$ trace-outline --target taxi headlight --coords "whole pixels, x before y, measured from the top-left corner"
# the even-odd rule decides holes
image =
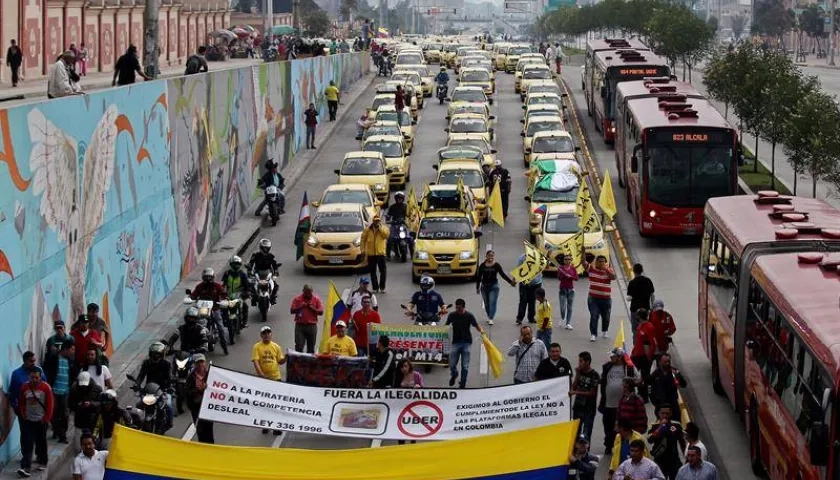
[[[472,258],[473,256],[473,252],[471,251],[461,251],[459,257],[462,260],[467,260]]]
[[[427,260],[429,259],[429,255],[427,251],[418,250],[415,254],[415,258],[418,260]]]
[[[375,183],[374,189],[377,190],[382,191],[380,190],[385,190],[385,186],[383,184],[379,183],[377,183],[376,185]]]
[[[360,236],[355,239],[354,238],[353,244],[354,246],[359,247],[361,244],[361,236]]]
[[[310,235],[307,240],[307,244],[313,247],[317,246],[319,242],[316,237]]]
[[[604,239],[600,239],[594,244],[590,248],[597,250],[602,249],[605,247],[605,243]]]

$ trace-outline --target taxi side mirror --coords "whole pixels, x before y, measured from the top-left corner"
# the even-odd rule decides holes
[[[319,207],[320,203],[319,201],[314,201],[310,202],[310,204],[312,207],[317,208]]]
[[[474,231],[474,234],[475,238],[479,238],[482,237],[483,233],[484,232],[478,231]]]
[[[487,118],[489,118],[489,120],[495,120],[496,118],[496,116],[495,115],[491,115]]]
[[[530,148],[525,148],[525,153],[529,153],[529,155],[532,151],[532,149]]]
[[[497,150],[495,149],[491,149],[490,152],[492,154],[496,154],[497,152]]]
[[[524,195],[524,200],[525,200],[530,202],[531,201],[531,197],[527,195],[525,197]]]
[[[337,176],[338,175],[340,174],[340,170],[339,169],[335,169],[334,172]]]
[[[428,182],[428,185],[436,185],[436,182],[434,181],[430,181],[432,182]]]
[[[432,165],[432,168],[436,171],[440,170],[439,169],[439,165]]]
[[[575,146],[574,148],[575,152],[580,152],[581,150],[582,149],[578,146]]]
[[[568,94],[567,93],[563,93],[562,92],[561,97],[568,97]]]
[[[525,132],[522,132],[521,131],[520,136],[524,138],[525,136],[526,138],[526,136]]]
[[[493,98],[489,98],[489,104],[492,105],[493,105],[494,101]]]
[[[449,127],[445,127],[447,128],[444,128],[444,131],[448,133],[450,132],[450,128]]]
[[[523,118],[524,119],[520,119],[520,123],[523,124],[525,124],[525,119]]]
[[[522,105],[522,110],[526,110],[527,106],[526,108],[526,105]]]

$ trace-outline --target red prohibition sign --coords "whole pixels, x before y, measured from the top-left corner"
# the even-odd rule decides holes
[[[414,438],[424,438],[435,434],[441,429],[443,421],[443,412],[438,406],[431,402],[427,401],[417,401],[407,405],[400,413],[397,418],[399,431],[405,435]]]

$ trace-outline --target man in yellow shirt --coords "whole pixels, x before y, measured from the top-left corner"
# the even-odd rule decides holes
[[[535,293],[537,303],[536,314],[536,318],[538,326],[537,335],[537,339],[542,341],[546,345],[546,349],[550,348],[553,327],[552,318],[552,308],[546,297],[546,291],[542,288],[538,288]]]
[[[331,80],[328,87],[325,90],[325,95],[327,99],[328,104],[329,116],[329,121],[335,121],[339,102],[340,100],[340,90],[336,87],[335,82]]]
[[[346,335],[346,322],[339,320],[341,321],[336,322],[336,328],[337,334],[328,339],[325,351],[320,352],[323,354],[328,354],[334,356],[341,356],[356,357],[358,354],[356,345],[354,340]]]
[[[282,349],[278,344],[272,341],[272,330],[270,326],[266,325],[260,329],[261,341],[257,342],[252,349],[252,362],[258,376],[275,381],[281,381],[280,366],[286,363],[287,359],[283,354]],[[275,430],[273,435],[278,436],[283,432],[279,430]],[[268,429],[263,429],[262,433],[268,433]]]

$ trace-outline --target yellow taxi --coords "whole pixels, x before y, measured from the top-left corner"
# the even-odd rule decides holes
[[[377,93],[374,97],[371,105],[370,110],[374,112],[378,111],[381,107],[386,106],[395,106],[395,98],[393,93]]]
[[[537,105],[554,105],[563,111],[566,107],[561,96],[554,93],[549,93],[534,93],[527,95],[524,101],[523,110],[527,110],[529,107]]]
[[[462,69],[471,68],[480,68],[485,70],[488,72],[490,79],[492,92],[495,92],[496,88],[496,80],[495,71],[491,60],[484,59],[483,57],[468,57],[462,60]]]
[[[311,207],[318,208],[325,205],[340,204],[359,204],[363,206],[370,218],[379,213],[380,208],[385,204],[377,199],[370,186],[363,184],[346,184],[335,184],[327,187],[319,200],[310,202]]]
[[[480,231],[475,230],[468,214],[456,211],[432,211],[425,214],[413,235],[415,240],[414,253],[412,260],[412,281],[417,284],[423,275],[437,277],[473,279],[479,260]]]
[[[461,69],[458,77],[459,87],[464,87],[473,86],[482,88],[487,97],[493,95],[494,91],[492,82],[490,72],[483,68],[465,68],[467,67]]]
[[[520,56],[524,54],[531,53],[531,48],[527,45],[514,45],[508,48],[505,60],[504,69],[506,73],[513,73],[519,60]]]
[[[405,102],[411,116],[413,122],[416,123],[418,119],[418,102],[415,87],[412,83],[388,80],[377,87],[377,96],[381,95],[384,92],[388,92],[393,100],[397,85],[404,89],[405,93]],[[395,107],[395,100],[385,105],[390,105]]]
[[[549,130],[535,133],[532,138],[530,147],[525,149],[527,162],[530,162],[530,158],[531,154],[559,153],[566,154],[573,154],[580,149],[574,145],[571,133],[564,130]]]
[[[565,120],[565,116],[563,114],[563,109],[551,104],[537,104],[526,108],[524,117],[519,121],[524,125],[528,123],[531,119],[542,116],[559,116]]]
[[[410,65],[425,64],[425,60],[422,51],[412,50],[407,51],[401,51],[397,55],[394,64],[396,69],[402,65]]]
[[[445,44],[443,50],[441,54],[441,65],[446,65],[452,67],[456,53],[457,48],[461,45],[455,44]]]
[[[580,177],[571,168],[570,170],[550,173],[542,176],[533,184],[525,198],[529,202],[529,228],[534,228],[542,222],[546,207],[556,203],[570,203],[574,205],[580,186]]]
[[[411,118],[410,113],[405,111],[397,112],[395,106],[382,106],[376,113],[375,122],[394,122],[398,124],[405,140],[406,149],[410,155],[413,149],[414,133],[414,123]]]
[[[338,184],[364,184],[369,186],[373,191],[378,201],[387,203],[389,191],[389,183],[386,168],[386,164],[384,156],[380,152],[364,151],[356,151],[345,154],[340,168],[334,171],[338,178]]]
[[[482,164],[493,168],[495,162],[497,150],[492,148],[484,135],[480,134],[466,133],[450,133],[445,147],[472,147],[481,151],[484,159]]]
[[[391,76],[389,82],[394,82],[390,84],[398,84],[402,85],[404,89],[410,85],[416,96],[416,104],[418,108],[422,109],[424,105],[424,94],[422,84],[423,82],[421,76],[414,72],[409,70],[401,70],[397,69]]]
[[[556,116],[539,116],[535,117],[531,116],[527,122],[521,134],[523,138],[523,161],[526,168],[531,160],[531,151],[534,135],[540,132],[551,131],[563,131],[565,127],[562,117]]]
[[[474,114],[481,115],[490,120],[494,120],[496,117],[490,113],[490,107],[488,103],[478,102],[460,102],[452,106],[451,113],[446,115],[446,120],[451,120],[451,117],[460,114]]]
[[[390,186],[399,189],[404,189],[407,182],[410,181],[410,159],[403,146],[403,137],[399,136],[372,136],[367,139],[363,146],[363,151],[368,152],[381,152],[385,159]]]
[[[399,67],[399,71],[409,71],[419,74],[421,81],[421,87],[424,97],[431,97],[433,93],[434,81],[434,76],[427,65],[403,65]]]
[[[393,135],[402,136],[403,134],[398,123],[394,121],[374,121],[364,132],[362,136],[361,143],[362,145],[368,137],[378,135]],[[406,143],[406,148],[408,151],[408,146]]]
[[[452,92],[450,96],[450,102],[447,108],[447,115],[451,117],[456,106],[460,103],[489,103],[491,106],[493,102],[492,98],[488,98],[481,87],[469,86],[457,86]]]
[[[550,153],[552,154],[538,154],[533,156],[528,170],[525,175],[528,179],[526,190],[530,191],[539,179],[548,174],[567,171],[580,175],[588,175],[588,173],[580,167],[574,154]]]
[[[467,161],[472,162],[481,167],[484,163],[484,155],[480,149],[470,146],[450,146],[441,148],[437,152],[438,167],[439,166],[448,161]]]
[[[534,80],[533,82],[529,82],[528,87],[522,91],[526,97],[530,94],[541,93],[554,93],[562,97],[565,96],[561,91],[559,86],[553,78],[549,80]]]
[[[440,165],[433,165],[433,168],[438,171],[438,175],[435,185],[457,185],[460,179],[463,182],[464,186],[470,189],[477,205],[485,207],[478,210],[479,223],[483,224],[486,223],[488,214],[486,207],[486,203],[488,198],[484,173],[480,164],[473,160],[452,160],[443,161]]]
[[[462,46],[457,49],[455,57],[453,59],[452,67],[455,73],[458,74],[460,67],[460,62],[462,58],[472,55],[476,52],[481,51],[475,46]]]
[[[550,68],[544,64],[531,64],[525,66],[522,71],[519,91],[521,100],[525,101],[527,91],[530,85],[537,81],[553,80],[554,75]]]
[[[481,115],[473,114],[458,114],[451,117],[449,126],[443,130],[450,134],[481,134],[487,142],[492,141],[494,136],[494,130],[490,125],[490,120]]]
[[[425,45],[423,51],[424,51],[425,59],[427,63],[441,63],[441,58],[443,47],[443,45],[439,43],[431,43]]]
[[[523,72],[524,68],[528,66],[537,65],[545,65],[545,62],[535,58],[520,58],[514,70],[514,88],[516,93],[522,93],[521,84]]]
[[[316,270],[331,269],[359,269],[367,266],[367,258],[361,248],[361,234],[372,219],[361,204],[355,203],[336,204],[322,205],[312,217],[310,230],[303,248],[304,266],[304,272],[310,273]]]
[[[504,70],[505,68],[506,58],[508,50],[511,48],[512,44],[503,42],[494,45],[493,50],[493,56],[494,68],[497,70]]]
[[[459,212],[466,213],[471,220],[474,228],[478,228],[480,221],[478,210],[485,207],[478,205],[471,190],[467,188],[460,190],[457,185],[434,185],[432,184],[427,186],[420,200],[420,208],[421,216],[434,211]]]
[[[580,233],[579,218],[575,213],[575,203],[560,203],[548,205],[543,221],[531,230],[535,246],[549,258],[553,260],[554,264],[550,262],[546,270],[550,272],[556,272],[556,265],[562,264],[560,256],[563,252],[558,246]],[[594,226],[583,232],[583,240],[586,261],[591,262],[598,256],[603,255],[609,260],[610,256],[604,233],[613,231],[614,227],[610,225],[603,227],[597,214]]]

